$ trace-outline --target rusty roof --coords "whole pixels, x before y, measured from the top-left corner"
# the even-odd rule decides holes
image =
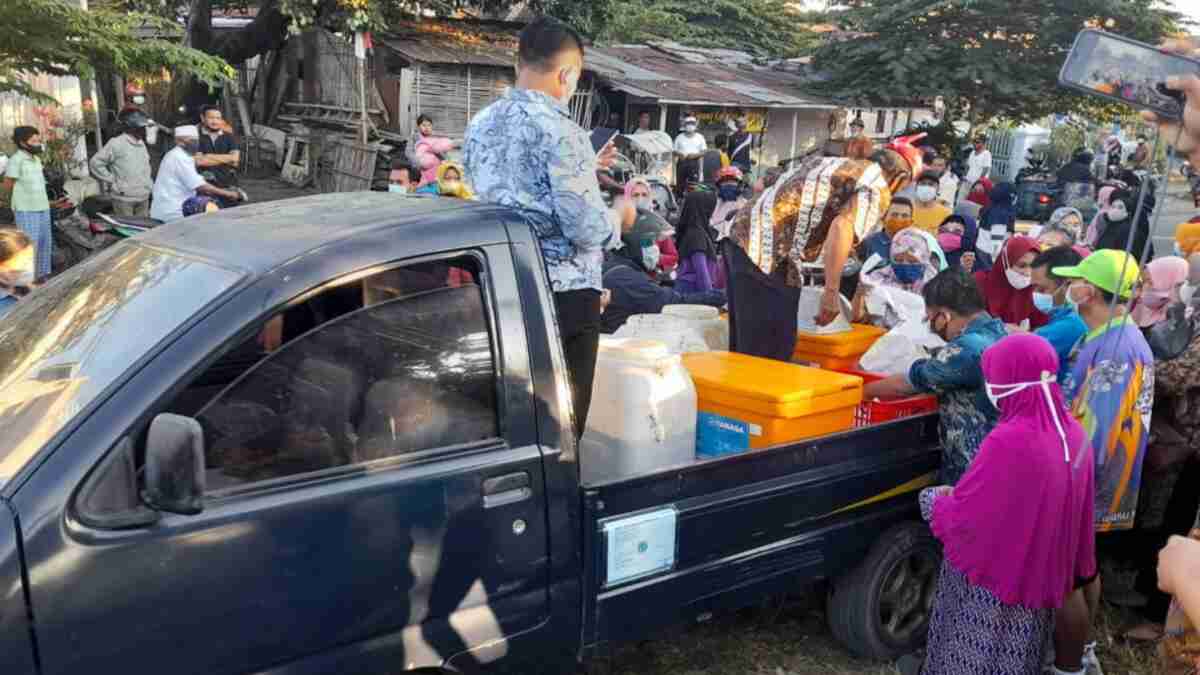
[[[834,103],[804,94],[805,80],[794,73],[756,62],[752,55],[737,50],[693,48],[671,42],[648,45],[588,46],[584,68],[596,75],[604,84],[638,98],[665,103],[738,107],[833,108]],[[376,35],[376,40],[412,63],[470,65],[511,68],[515,62],[520,24],[504,22],[458,21],[396,22],[387,33]]]

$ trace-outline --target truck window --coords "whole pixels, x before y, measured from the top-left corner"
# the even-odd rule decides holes
[[[474,443],[498,437],[497,376],[476,259],[465,257],[395,268],[324,292],[283,312],[282,331],[266,355],[194,413],[205,431],[208,488],[214,491],[340,467]],[[262,333],[251,341],[264,350]],[[229,368],[225,358],[210,370]],[[281,324],[273,318],[264,330]]]

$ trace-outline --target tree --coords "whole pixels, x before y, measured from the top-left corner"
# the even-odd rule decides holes
[[[88,11],[59,0],[23,0],[8,4],[0,29],[0,93],[16,93],[44,103],[54,103],[53,98],[35,90],[22,78],[23,74],[73,75],[91,79],[98,67],[121,73],[158,70],[164,67],[191,74],[207,84],[217,84],[234,74],[229,65],[220,59],[166,40],[141,38],[137,31],[142,27],[178,33],[178,28],[158,18],[135,12],[115,12],[104,9]]]
[[[599,35],[604,41],[631,43],[671,40],[692,46],[744,50],[760,56],[791,57],[804,53],[816,45],[817,35],[805,26],[823,20],[828,14],[801,11],[789,0],[710,0],[703,2],[684,0],[616,0],[612,12],[612,20]]]
[[[968,112],[973,125],[999,117],[1028,122],[1052,113],[1081,113],[1108,117],[1117,108],[1057,86],[1057,75],[1079,30],[1094,26],[1154,45],[1176,30],[1181,15],[1163,8],[1158,0],[848,0],[840,23],[859,37],[826,43],[814,54],[814,67],[820,80],[813,85],[818,92],[853,104],[877,106],[901,105],[942,95],[952,116]]]

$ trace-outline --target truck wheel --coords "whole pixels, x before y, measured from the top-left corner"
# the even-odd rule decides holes
[[[869,554],[857,568],[835,580],[831,587],[827,603],[827,616],[832,633],[847,648],[858,655],[879,660],[890,660],[919,648],[925,641],[942,558],[940,546],[924,523],[908,522],[894,526],[876,541]]]

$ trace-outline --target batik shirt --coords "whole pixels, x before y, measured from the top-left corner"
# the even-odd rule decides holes
[[[553,291],[558,292],[586,289],[602,290],[601,273],[605,247],[616,240],[617,217],[605,206],[596,176],[597,159],[588,134],[573,121],[566,107],[544,93],[515,87],[475,116],[467,129],[464,146],[464,164],[467,178],[481,200],[514,208],[528,221],[539,241]]]
[[[1129,529],[1133,527],[1137,508],[1142,468],[1150,427],[1154,390],[1154,357],[1139,328],[1127,317],[1121,317],[1091,332],[1082,339],[1072,355],[1071,369],[1062,387],[1073,414],[1085,428],[1096,452],[1096,532]]]
[[[829,158],[817,157],[805,161],[784,174],[747,209],[743,209],[735,219],[731,236],[747,253],[751,260],[764,272],[797,287],[802,285],[801,265],[820,261],[824,244],[834,219],[842,215],[853,228],[855,245],[877,224],[890,205],[892,196],[880,166],[874,162],[837,157]]]
[[[941,484],[955,485],[971,464],[983,441],[998,421],[998,412],[991,403],[985,391],[981,362],[983,351],[1007,335],[1003,323],[983,312],[967,326],[962,334],[934,353],[933,357],[915,362],[909,369],[908,381],[919,392],[937,394],[939,405],[939,429],[943,455],[940,477]]]

